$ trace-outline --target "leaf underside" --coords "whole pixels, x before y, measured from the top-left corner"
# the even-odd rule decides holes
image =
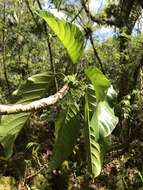
[[[59,114],[55,123],[55,135],[56,139],[54,147],[53,156],[52,160],[49,167],[49,170],[53,170],[58,168],[62,163],[64,161],[69,157],[72,152],[74,147],[76,143],[76,141],[79,135],[80,127],[80,123],[78,119],[77,114],[79,110],[78,104],[74,101],[71,100],[73,99],[68,99],[69,102],[66,108],[66,109],[59,113]]]
[[[12,155],[14,142],[19,133],[25,124],[28,120],[30,116],[30,112],[26,113],[22,113],[3,116],[2,117],[0,125],[0,142],[4,148],[6,158],[8,158]],[[18,100],[17,103],[27,103],[41,98],[45,96],[48,87],[50,75],[47,73],[41,73],[28,78],[28,80],[21,84],[19,87],[13,94],[16,95]]]
[[[94,177],[98,176],[100,174],[101,170],[102,163],[101,162],[101,150],[100,146],[98,142],[97,136],[98,134],[97,129],[98,131],[98,127],[96,124],[96,116],[95,114],[96,104],[94,108],[93,104],[94,106],[94,99],[91,99],[91,96],[89,92],[91,92],[91,90],[87,89],[87,92],[85,98],[85,134],[86,152],[87,153],[88,171],[90,174],[91,175]],[[92,110],[90,109],[90,105],[92,105]],[[92,96],[93,98],[93,93]]]
[[[69,121],[71,122],[66,123],[62,122],[63,126],[61,126],[58,132],[58,134],[54,147],[53,155],[52,160],[49,166],[49,171],[51,171],[58,168],[63,162],[64,161],[69,157],[72,152],[77,140],[78,136],[79,136],[80,124],[80,123],[76,116]]]
[[[110,104],[114,97],[112,96],[115,96],[115,91],[113,90],[109,80],[107,79],[105,75],[103,75],[101,71],[96,68],[92,67],[89,67],[89,68],[85,70],[85,73],[91,81],[94,87],[94,94],[91,90],[91,84],[87,89],[87,90],[85,98],[85,121],[86,123],[85,132],[87,151],[89,173],[94,177],[96,177],[100,174],[102,166],[102,161],[104,149],[103,150],[102,142],[104,138],[110,135],[114,129],[118,122],[118,118],[115,116],[113,107],[111,107],[108,101],[109,98],[110,100]],[[96,93],[96,98],[90,98],[93,97]]]
[[[111,85],[109,80],[107,79],[105,75],[103,75],[101,71],[95,67],[91,67],[93,66],[89,67],[89,68],[85,70],[85,73],[91,81],[94,87],[96,94],[96,101],[98,102],[102,100],[104,100],[105,96],[106,96],[107,90],[110,86]]]
[[[65,20],[58,19],[58,18],[54,16],[50,13],[46,11],[37,11],[36,13],[46,21],[49,26],[58,37],[64,46],[66,48],[69,55],[74,65],[75,64],[76,64],[81,55],[82,55],[84,46],[84,38],[82,33],[76,25],[63,21]]]

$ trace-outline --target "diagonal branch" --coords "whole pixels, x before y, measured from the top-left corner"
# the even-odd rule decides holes
[[[80,14],[84,8],[83,5],[81,8],[75,16],[71,21],[71,23],[75,21]],[[89,0],[86,0],[85,3],[85,5],[88,1]]]
[[[56,104],[56,103],[66,95],[69,89],[68,84],[65,84],[57,93],[46,98],[45,98],[35,101],[32,102],[27,104],[16,104],[4,105],[0,104],[0,115],[15,114],[15,113],[26,112],[38,110],[38,109],[47,107],[48,106]]]
[[[87,15],[91,20],[91,21],[95,22],[100,25],[105,24],[107,24],[111,26],[115,26],[118,27],[119,26],[119,22],[117,18],[116,21],[112,19],[101,18],[98,16],[93,16],[89,10],[86,5],[87,1],[83,0],[81,0],[81,5],[82,3],[83,8],[85,11]]]
[[[101,60],[95,47],[92,35],[92,33],[89,33],[89,36],[90,40],[93,50],[94,54],[98,61],[100,66],[103,73],[104,75],[105,73],[105,72],[102,61]]]
[[[29,4],[29,1],[27,0],[25,0],[25,3],[34,21],[37,26],[37,28],[38,26],[39,28],[38,23],[35,17],[31,8]]]

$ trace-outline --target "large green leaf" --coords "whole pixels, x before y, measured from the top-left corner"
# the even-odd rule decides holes
[[[50,27],[58,37],[63,44],[65,48],[66,48],[69,55],[71,59],[74,64],[77,63],[78,60],[83,52],[84,44],[84,40],[82,32],[79,29],[76,25],[66,22],[55,17],[50,13],[46,11],[37,11],[39,12],[35,12],[40,16],[47,22]]]
[[[97,122],[99,129],[99,133],[103,138],[111,134],[117,124],[118,120],[114,113],[114,109],[110,106],[111,102],[111,100],[113,100],[116,95],[116,93],[109,81],[106,77],[107,76],[103,75],[101,71],[94,67],[91,67],[87,69],[86,70],[85,72],[87,76],[88,76],[92,83],[94,87],[96,96],[97,103],[96,110],[96,118],[98,122],[98,124]],[[110,103],[109,101],[110,99]],[[94,110],[93,111],[94,113]]]
[[[8,158],[12,155],[13,151],[13,145],[16,138],[22,128],[28,119],[30,115],[30,113],[19,113],[21,114],[7,116],[3,116],[1,121],[0,128],[0,142],[4,148],[6,158]]]
[[[4,116],[3,115],[1,120],[0,127],[0,142],[4,148],[5,152],[5,156],[8,158],[12,155],[13,151],[13,145],[16,138],[20,131],[23,127],[29,118],[30,117],[30,113],[18,113],[20,114],[15,114]],[[44,97],[47,91],[50,75],[47,73],[41,73],[43,74],[38,74],[28,78],[28,80],[21,84],[18,89],[12,94],[16,95],[18,100],[17,103],[27,103],[41,98]]]
[[[109,80],[106,77],[100,70],[95,67],[91,67],[93,66],[89,67],[89,68],[85,70],[85,73],[91,81],[94,87],[96,94],[96,101],[98,102],[102,100],[104,100],[105,97],[107,93],[107,90],[110,86],[111,85]]]
[[[115,116],[113,107],[110,106],[111,102],[114,98],[116,94],[113,88],[110,84],[110,82],[103,73],[96,68],[92,67],[91,67],[85,70],[85,72],[91,81],[94,87],[95,92],[96,96],[96,103],[95,101],[94,103],[95,99],[90,99],[91,95],[89,95],[89,87],[87,90],[86,96],[85,113],[86,129],[85,127],[86,144],[88,147],[87,151],[89,170],[91,174],[95,177],[99,175],[101,170],[103,153],[103,146],[101,149],[101,142],[105,137],[109,136],[117,124],[118,120],[119,119]],[[91,107],[90,105],[95,105]]]
[[[117,98],[117,93],[114,89],[112,85],[108,88],[107,95],[106,99],[110,106],[113,107],[115,105]]]
[[[88,100],[89,114],[89,119],[91,120],[92,117],[96,108],[97,102],[96,104],[96,99],[95,92],[94,88],[92,84],[89,84],[86,92],[86,99]]]
[[[55,123],[55,133],[56,141],[54,147],[54,151],[52,160],[50,166],[50,170],[52,170],[58,168],[64,160],[66,160],[68,157],[72,152],[78,136],[79,136],[80,124],[78,119],[77,118],[77,114],[79,110],[79,108],[76,102],[72,101],[74,102],[70,101],[73,99],[70,99],[66,109],[59,113],[59,114]]]
[[[90,117],[90,112],[91,112],[90,108],[91,100],[88,98],[90,97],[89,95],[88,88],[87,91],[85,98],[85,125],[86,123],[85,130],[85,134],[86,150],[88,162],[88,170],[90,174],[94,177],[98,176],[100,174],[102,165],[102,153],[101,148],[98,142],[99,136],[99,131],[98,133],[99,128],[98,128],[96,111],[93,110],[95,110],[95,107],[93,107],[94,109],[91,111],[95,114],[93,114],[91,120]],[[94,101],[93,102],[94,104]]]
[[[58,132],[63,125],[68,123],[73,117],[75,117],[79,110],[79,106],[70,96],[67,103],[66,101],[66,109],[65,107],[66,112],[65,110],[63,115],[63,111],[60,112],[55,122],[55,137],[59,136],[58,135]]]
[[[99,102],[99,103],[97,107],[98,107],[98,112],[96,113],[99,127],[100,138],[101,137],[103,138],[109,136],[112,132],[116,126],[118,122],[118,118],[116,117],[114,113],[114,109],[110,107],[107,101],[103,101]]]
[[[62,163],[64,161],[69,157],[72,152],[74,147],[76,143],[76,141],[79,135],[80,125],[80,123],[76,116],[75,116],[69,122],[65,124],[64,121],[62,121],[61,123],[62,125],[58,131],[58,135],[55,143],[53,155],[52,160],[50,164],[49,169],[50,171],[58,168]],[[65,114],[64,112],[62,117],[62,113],[61,116],[62,118],[63,116],[63,120],[66,113]]]

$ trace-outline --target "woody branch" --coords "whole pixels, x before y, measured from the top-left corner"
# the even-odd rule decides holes
[[[30,103],[26,104],[12,104],[6,105],[0,104],[0,115],[15,114],[15,113],[26,112],[38,110],[38,109],[47,107],[48,106],[53,105],[55,104],[67,94],[68,90],[69,89],[68,84],[65,84],[56,94],[49,96],[49,97],[34,101]]]

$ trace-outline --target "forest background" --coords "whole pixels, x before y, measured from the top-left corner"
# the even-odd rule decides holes
[[[143,37],[142,33],[143,29],[143,0],[112,0],[96,1],[79,0],[75,1],[63,0],[0,0],[0,104],[6,104],[16,102],[16,98],[11,95],[17,93],[20,85],[30,77],[36,74],[43,73],[48,73],[47,78],[47,97],[59,91],[65,82],[70,81],[70,93],[73,99],[69,101],[69,97],[67,95],[54,105],[33,111],[29,119],[19,132],[12,149],[10,148],[11,139],[6,139],[8,147],[8,159],[5,155],[5,148],[0,134],[0,140],[1,144],[0,151],[0,189],[12,190],[17,189],[21,190],[68,189],[115,189],[119,190],[130,189],[143,189],[143,165],[142,161],[143,149],[143,70]],[[87,168],[87,162],[85,152],[85,144],[82,132],[77,140],[71,153],[61,166],[49,173],[47,168],[53,153],[53,147],[55,140],[55,122],[60,111],[67,106],[71,106],[73,101],[77,103],[81,124],[83,124],[83,109],[84,102],[83,97],[88,79],[84,75],[84,70],[90,66],[93,66],[99,69],[110,81],[116,91],[117,96],[114,102],[115,114],[118,119],[118,124],[108,139],[106,139],[106,151],[100,175],[94,179],[88,175]],[[84,50],[76,66],[72,64],[67,52],[51,28],[42,18],[37,15],[37,10],[45,10],[50,12],[60,19],[64,19],[65,21],[76,25],[83,34],[84,40]],[[13,125],[8,118],[5,127]],[[40,99],[42,97],[37,93],[34,100]],[[28,87],[21,87],[23,94]],[[29,86],[29,90],[34,90],[34,87]],[[38,80],[33,77],[32,80]]]

